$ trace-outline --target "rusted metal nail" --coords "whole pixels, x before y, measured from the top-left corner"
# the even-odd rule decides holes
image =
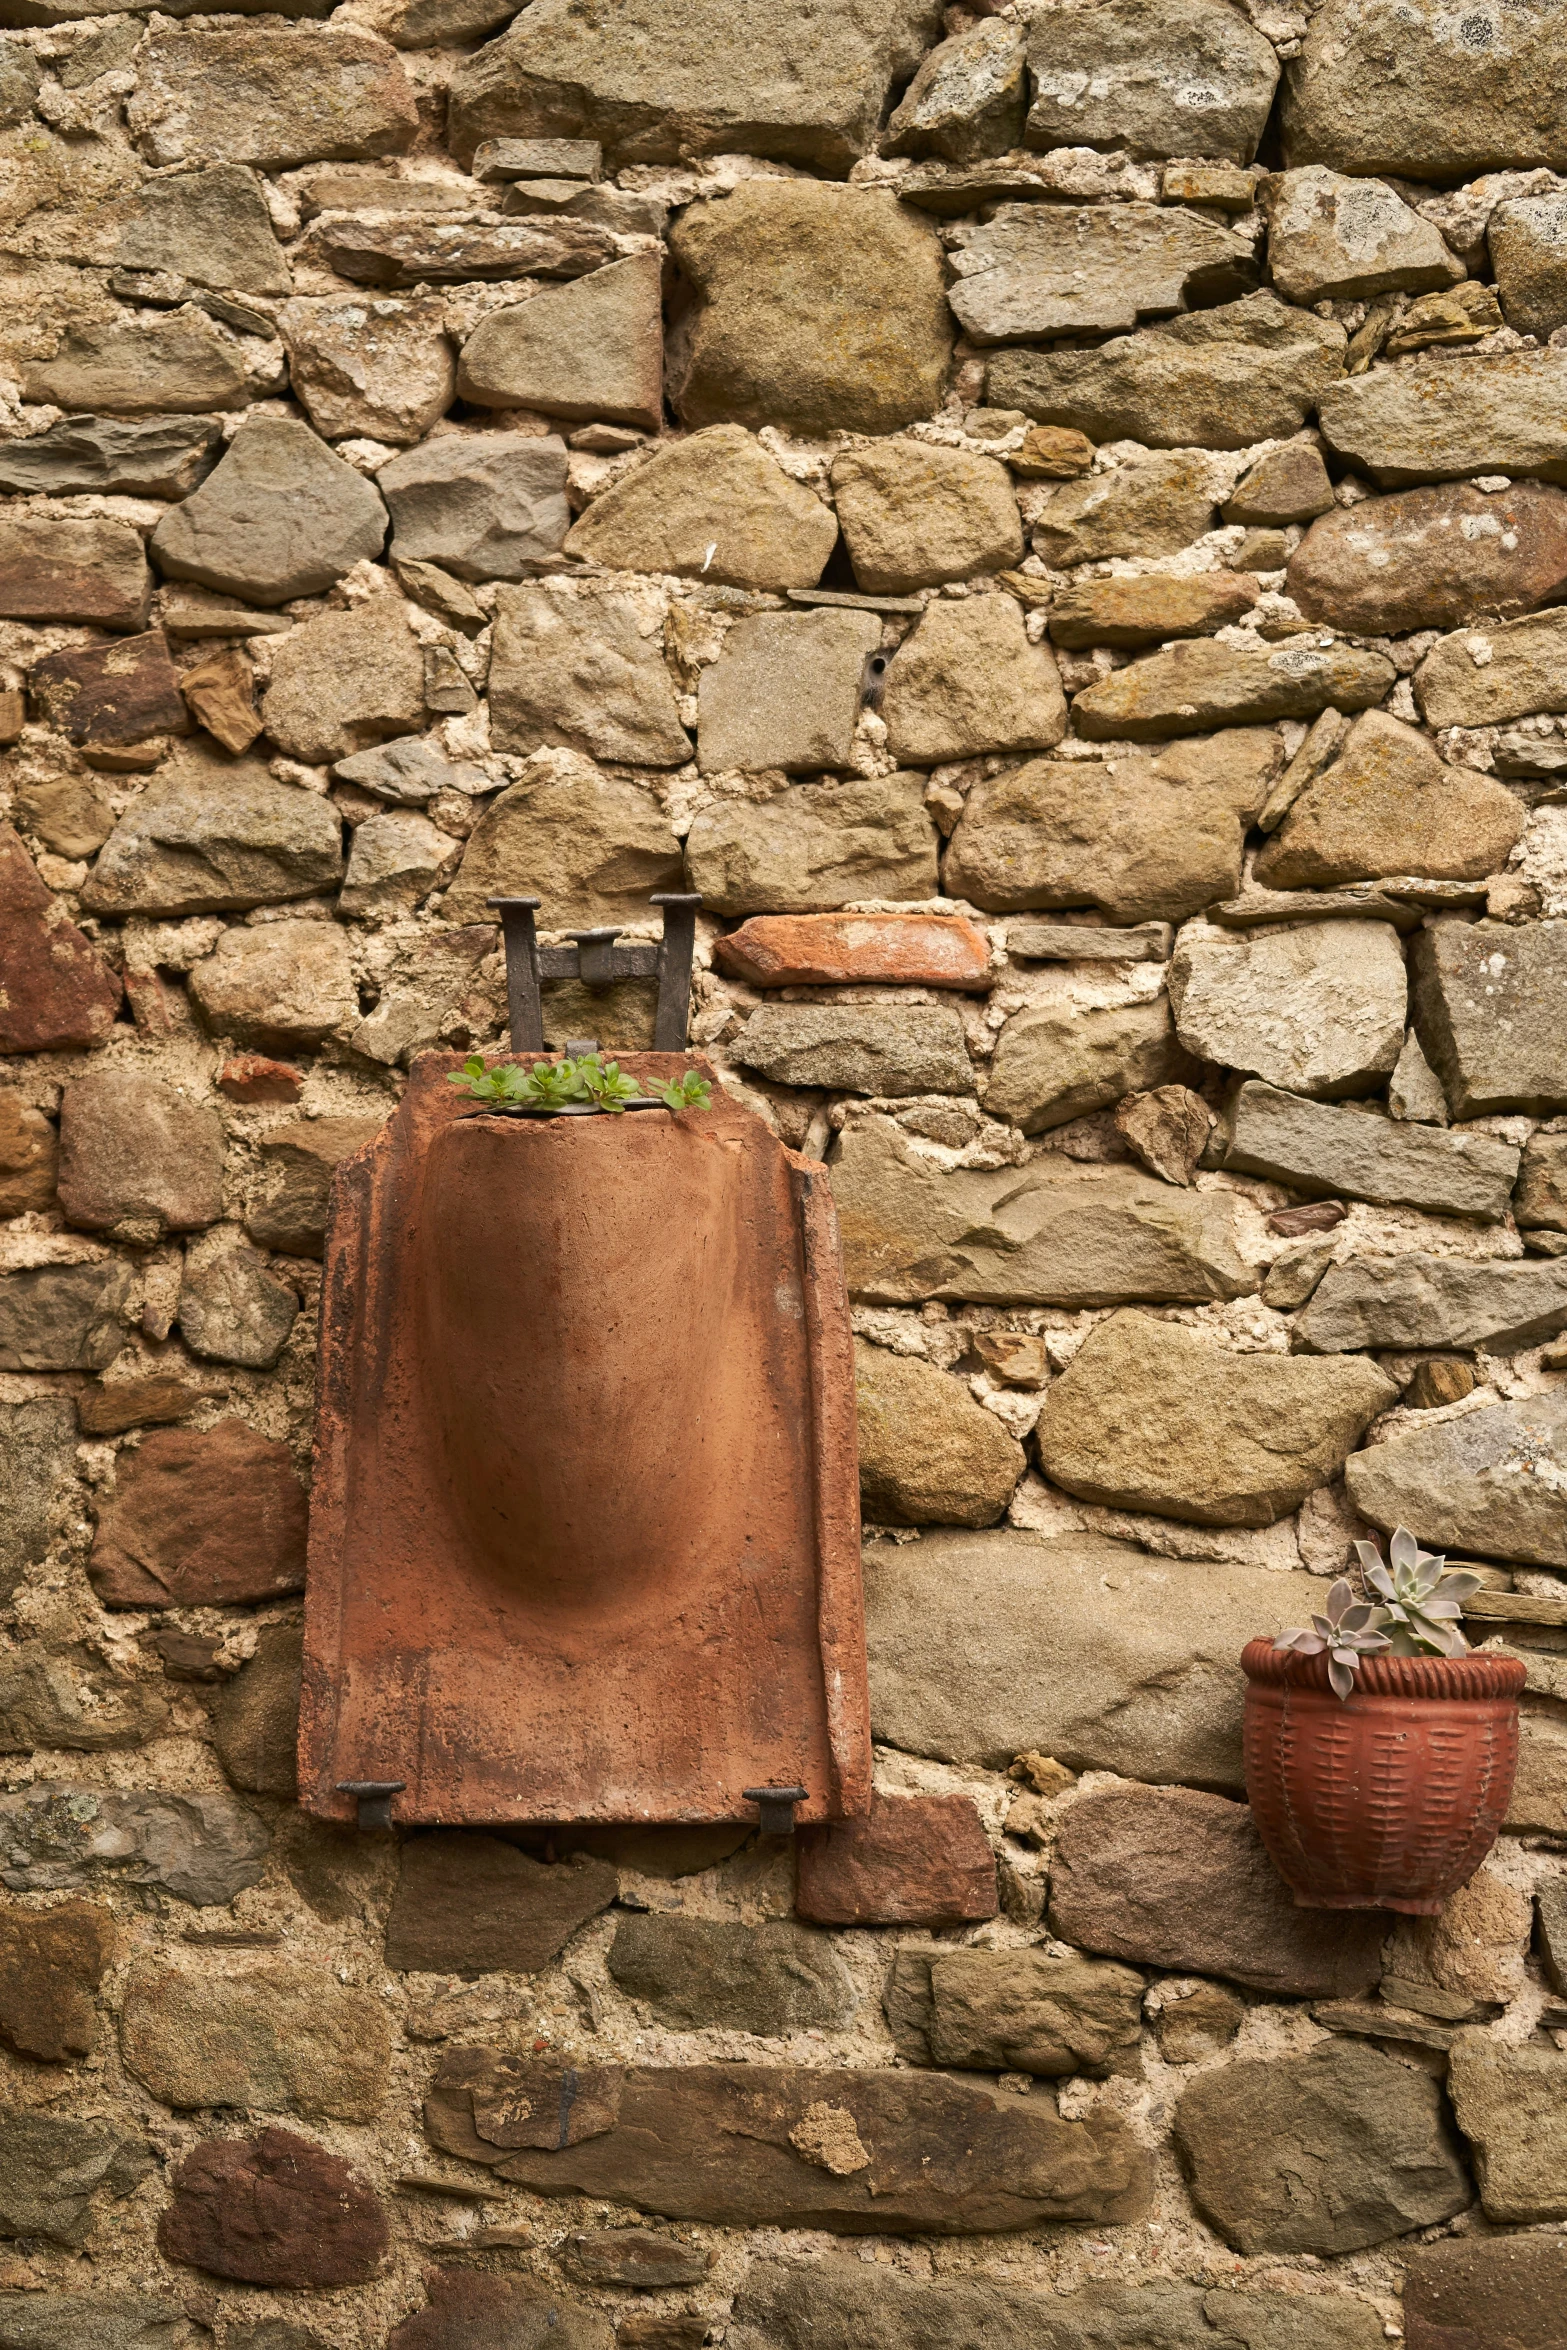
[[[786,1836],[794,1833],[794,1806],[805,1800],[807,1791],[803,1786],[750,1787],[742,1791],[746,1801],[758,1804],[760,1831],[765,1834]]]
[[[389,1830],[393,1827],[391,1797],[405,1790],[406,1782],[336,1782],[336,1791],[350,1793],[357,1798],[357,1826],[361,1832]]]

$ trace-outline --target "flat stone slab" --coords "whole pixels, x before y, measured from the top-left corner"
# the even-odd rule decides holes
[[[1408,1205],[1439,1213],[1466,1214],[1494,1223],[1506,1216],[1520,1158],[1515,1147],[1486,1135],[1460,1134],[1384,1119],[1363,1111],[1312,1102],[1255,1081],[1239,1089],[1226,1167],[1277,1179],[1307,1193],[1358,1198],[1385,1205]]]
[[[796,1841],[796,1913],[820,1925],[847,1926],[982,1921],[998,1914],[996,1861],[974,1805],[967,1796],[873,1796],[868,1817],[800,1831]]]
[[[1504,1355],[1539,1345],[1567,1326],[1567,1261],[1476,1262],[1415,1252],[1395,1258],[1354,1260],[1331,1265],[1292,1328],[1295,1344],[1322,1354],[1368,1348],[1451,1347]]]
[[[1346,1469],[1346,1485],[1355,1508],[1386,1532],[1405,1523],[1427,1547],[1530,1565],[1567,1569],[1567,1391],[1557,1388],[1521,1401],[1491,1405],[1394,1436],[1354,1456]]]
[[[1567,1110],[1567,921],[1546,921],[1517,926],[1485,920],[1424,930],[1414,945],[1411,961],[1415,1022],[1426,1057],[1440,1079],[1454,1116],[1465,1119],[1518,1110],[1543,1119]]]

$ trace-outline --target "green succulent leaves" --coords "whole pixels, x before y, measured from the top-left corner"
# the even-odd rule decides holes
[[[502,1107],[557,1111],[572,1105],[585,1105],[610,1114],[623,1114],[627,1103],[643,1099],[635,1079],[597,1052],[570,1059],[537,1063],[528,1071],[516,1062],[499,1063],[491,1070],[480,1055],[470,1056],[460,1072],[450,1072],[447,1082],[475,1099]],[[693,1069],[664,1085],[655,1097],[672,1111],[706,1107],[712,1097],[710,1083]]]
[[[1400,1527],[1392,1534],[1386,1565],[1374,1541],[1359,1541],[1354,1544],[1368,1597],[1358,1597],[1347,1577],[1338,1579],[1328,1592],[1324,1613],[1313,1617],[1310,1626],[1286,1631],[1273,1640],[1274,1650],[1328,1656],[1330,1684],[1341,1700],[1350,1696],[1360,1663],[1367,1654],[1463,1656],[1469,1647],[1459,1624],[1464,1604],[1481,1586],[1480,1576],[1446,1567],[1444,1554],[1425,1554],[1407,1528]]]

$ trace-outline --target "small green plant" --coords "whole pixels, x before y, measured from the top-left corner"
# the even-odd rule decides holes
[[[1444,1554],[1425,1554],[1407,1528],[1397,1527],[1390,1540],[1387,1565],[1373,1540],[1355,1543],[1363,1586],[1374,1596],[1357,1595],[1349,1579],[1340,1577],[1329,1590],[1324,1614],[1313,1616],[1310,1626],[1286,1631],[1274,1639],[1274,1650],[1329,1657],[1329,1682],[1341,1700],[1350,1696],[1360,1663],[1367,1654],[1462,1656],[1469,1646],[1459,1624],[1464,1602],[1480,1588],[1480,1576],[1446,1567]]]
[[[623,1114],[626,1104],[642,1099],[636,1080],[621,1070],[619,1064],[595,1053],[535,1064],[530,1071],[511,1061],[489,1069],[481,1055],[470,1055],[461,1071],[449,1073],[448,1082],[477,1100],[508,1108],[526,1108],[550,1111],[585,1103],[610,1114]],[[672,1111],[708,1106],[712,1087],[697,1071],[691,1070],[660,1088],[657,1098]]]
[[[635,1080],[621,1071],[617,1062],[604,1060],[601,1055],[593,1054],[580,1059],[573,1065],[585,1093],[599,1110],[622,1115],[627,1102],[643,1098]]]
[[[670,1110],[676,1112],[688,1108],[706,1108],[711,1101],[711,1085],[696,1070],[686,1072],[680,1080],[667,1083],[660,1089],[659,1097]]]

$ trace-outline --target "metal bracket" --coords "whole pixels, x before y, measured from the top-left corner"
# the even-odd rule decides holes
[[[794,1832],[794,1810],[796,1805],[806,1799],[807,1790],[802,1786],[751,1787],[742,1791],[745,1799],[758,1805],[760,1830],[763,1834],[787,1836]]]
[[[531,896],[493,896],[485,902],[499,913],[506,954],[511,1051],[519,1053],[544,1051],[541,980],[573,977],[595,992],[634,977],[657,980],[654,1050],[680,1053],[687,1045],[696,914],[702,902],[699,894],[659,893],[649,901],[662,909],[663,935],[659,942],[638,941],[619,946],[620,926],[602,926],[569,933],[574,945],[539,947],[535,917],[543,901]]]
[[[361,1832],[392,1829],[391,1797],[405,1789],[406,1782],[338,1782],[335,1791],[350,1793],[357,1798],[357,1826]]]

